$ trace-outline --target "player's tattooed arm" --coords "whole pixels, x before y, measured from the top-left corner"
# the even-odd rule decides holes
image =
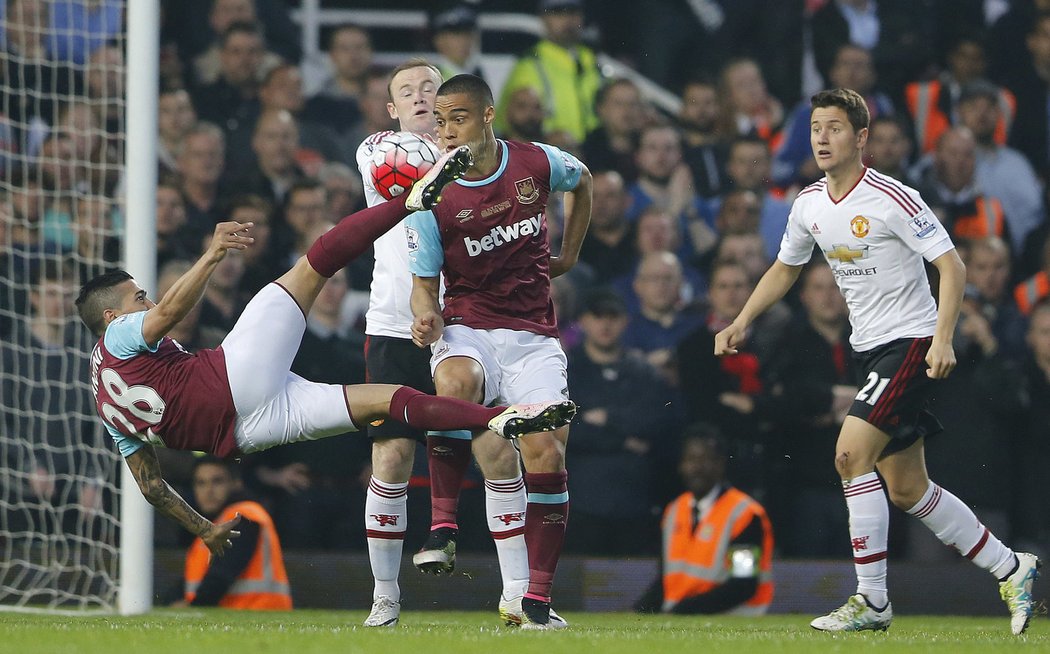
[[[163,514],[174,520],[193,534],[200,536],[213,554],[220,555],[232,544],[230,539],[240,534],[232,529],[241,521],[239,515],[232,520],[216,525],[195,510],[163,479],[159,460],[153,447],[146,445],[125,459],[145,499]]]

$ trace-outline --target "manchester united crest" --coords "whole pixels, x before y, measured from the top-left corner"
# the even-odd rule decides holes
[[[531,176],[514,182],[517,193],[517,199],[520,204],[530,204],[539,199],[539,192]]]
[[[850,221],[851,232],[855,237],[860,238],[867,236],[870,230],[869,220],[863,216],[857,215]]]

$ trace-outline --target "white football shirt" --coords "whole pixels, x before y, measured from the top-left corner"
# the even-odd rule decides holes
[[[857,185],[836,202],[829,196],[826,177],[803,189],[794,201],[778,257],[785,265],[798,266],[810,261],[814,244],[820,249],[829,263],[848,306],[852,332],[850,341],[855,351],[866,351],[898,339],[933,336],[938,312],[930,290],[923,259],[931,261],[954,248],[950,236],[915,190],[867,167]]]
[[[374,244],[375,261],[369,299],[369,307],[366,314],[366,334],[411,339],[411,326],[413,319],[410,303],[412,287],[412,276],[409,270],[408,248],[403,221],[378,238]],[[366,138],[358,148],[356,156],[358,167],[362,178],[367,206],[372,207],[386,201],[375,188],[370,169],[370,165],[374,149],[384,138],[395,132],[382,130]]]

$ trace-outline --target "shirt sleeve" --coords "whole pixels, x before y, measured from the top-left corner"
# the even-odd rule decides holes
[[[810,260],[815,242],[811,233],[807,230],[801,217],[801,207],[797,200],[792,207],[781,243],[778,258],[782,263],[792,266],[802,266]]]
[[[107,350],[116,357],[125,360],[130,358],[142,352],[155,352],[159,346],[160,340],[151,345],[145,342],[142,332],[142,324],[148,311],[140,311],[120,316],[111,322],[104,333],[104,343]]]
[[[941,224],[933,212],[917,193],[908,189],[908,195],[919,207],[919,211],[913,215],[899,209],[887,220],[888,227],[910,250],[922,256],[928,261],[932,261],[955,247],[948,232]]]
[[[409,253],[409,269],[412,274],[420,277],[429,278],[438,277],[444,262],[443,247],[440,234],[437,225],[437,220],[433,212],[428,210],[409,214],[405,221],[405,227]]]
[[[544,151],[550,164],[551,174],[550,185],[551,191],[572,191],[577,187],[582,173],[583,165],[576,157],[553,146],[541,143],[533,143]]]
[[[104,423],[106,429],[118,448],[120,455],[125,458],[145,447],[145,443],[139,440],[126,435],[122,434],[113,427],[107,423]]]

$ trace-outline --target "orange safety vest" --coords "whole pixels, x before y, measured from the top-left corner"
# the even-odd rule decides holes
[[[957,217],[951,230],[953,236],[962,239],[978,239],[990,236],[1003,236],[1005,225],[1005,219],[1001,203],[997,198],[981,196],[975,200],[975,214]]]
[[[693,519],[695,508],[692,493],[684,493],[669,504],[663,515],[663,584],[664,596],[663,609],[667,611],[686,598],[704,593],[727,582],[731,574],[729,543],[746,528],[756,516],[760,519],[763,530],[762,552],[759,562],[757,591],[746,603],[730,612],[738,614],[756,615],[765,613],[773,599],[772,560],[774,543],[771,525],[763,507],[745,493],[730,486],[716,501],[706,516],[694,528]]]
[[[1050,276],[1045,271],[1041,271],[1019,284],[1015,288],[1014,295],[1016,303],[1023,315],[1028,316],[1036,302],[1050,294]]]
[[[247,567],[232,584],[225,595],[219,602],[220,607],[250,610],[289,610],[293,608],[290,587],[284,564],[281,546],[272,519],[263,507],[255,502],[245,501],[232,504],[224,509],[217,522],[231,520],[238,511],[244,518],[260,525],[260,536],[254,553]],[[204,542],[198,536],[191,545],[187,553],[184,577],[186,602],[193,602],[197,590],[209,567],[211,554]]]
[[[943,86],[939,80],[923,82],[911,82],[905,88],[907,105],[915,126],[915,138],[923,153],[931,152],[935,149],[938,139],[951,125],[950,118],[940,109],[939,100]],[[1016,112],[1016,99],[1010,91],[1000,87],[999,96],[1000,117],[994,135],[994,142],[1001,145],[1005,144]]]

